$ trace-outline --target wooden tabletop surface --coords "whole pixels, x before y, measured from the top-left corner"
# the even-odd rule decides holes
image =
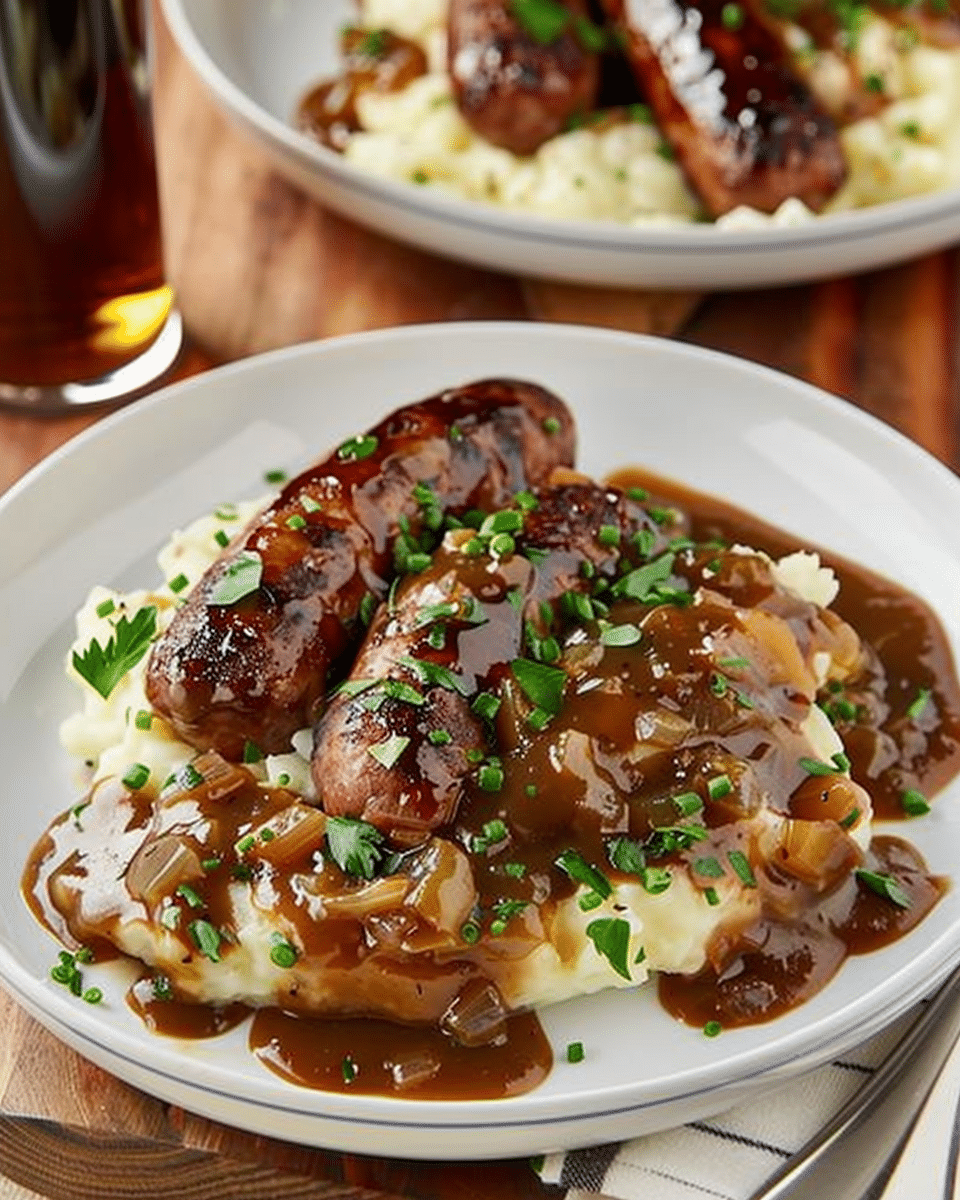
[[[256,352],[315,338],[406,323],[493,318],[575,321],[657,334],[734,353],[811,381],[889,422],[957,471],[960,467],[958,338],[960,297],[957,251],[941,252],[881,272],[774,290],[704,295],[610,290],[526,281],[445,261],[381,237],[320,208],[274,172],[255,147],[226,123],[161,27],[157,58],[156,113],[168,269],[191,340],[180,373],[191,373]],[[525,1163],[488,1163],[480,1173],[469,1164],[411,1164],[308,1150],[230,1131],[146,1097],[79,1059],[0,994],[0,1200],[26,1200],[35,1193],[64,1200],[160,1199],[321,1197],[342,1200],[385,1194],[415,1200],[509,1200],[547,1195]],[[0,411],[0,492],[64,441],[98,418],[93,412],[48,419]]]

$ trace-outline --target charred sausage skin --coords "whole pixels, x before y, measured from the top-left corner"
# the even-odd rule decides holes
[[[663,552],[674,527],[663,528],[623,492],[588,482],[572,482],[535,492],[536,507],[525,513],[514,551],[502,557],[472,548],[468,532],[447,537],[428,570],[405,580],[390,604],[379,609],[345,686],[332,699],[317,726],[312,767],[317,793],[327,814],[365,819],[401,845],[418,844],[434,830],[451,823],[468,776],[482,769],[488,741],[484,723],[490,718],[478,696],[507,695],[512,687],[511,662],[539,647],[561,626],[571,594],[587,599],[638,562]],[[498,727],[497,744],[509,748],[510,733]]]
[[[578,36],[576,22],[587,17],[585,0],[564,0],[563,7],[570,11],[570,24],[546,45],[527,32],[514,14],[508,0],[450,0],[448,20],[448,67],[455,98],[462,116],[477,134],[492,144],[520,155],[527,155],[567,127],[572,118],[585,115],[594,108],[599,84],[599,54],[585,47]]]
[[[394,574],[398,535],[407,547],[430,537],[439,513],[502,507],[518,492],[546,479],[555,467],[572,463],[574,443],[573,421],[562,400],[534,383],[492,378],[454,388],[394,412],[362,437],[354,438],[288,484],[273,505],[207,571],[153,649],[147,671],[148,700],[187,743],[238,761],[249,742],[266,754],[287,750],[293,733],[311,724],[315,706],[326,690],[330,668],[361,639],[364,614],[384,598]],[[257,586],[233,602],[223,603],[222,590],[243,559],[262,566]]]
[[[786,198],[795,197],[819,212],[847,177],[845,161],[833,121],[791,69],[778,39],[746,7],[736,6],[737,26],[730,29],[722,0],[603,0],[604,8],[617,29],[631,67],[678,162],[711,216],[718,217],[741,205],[773,213]]]

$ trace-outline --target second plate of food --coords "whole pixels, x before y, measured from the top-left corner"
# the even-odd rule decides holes
[[[430,1158],[508,1156],[619,1139],[707,1115],[854,1046],[933,988],[960,955],[960,894],[948,884],[960,855],[955,724],[960,568],[956,477],[915,446],[858,410],[796,381],[731,358],[667,342],[575,327],[485,323],[401,329],[292,348],[222,368],[110,417],[53,456],[3,498],[2,625],[19,630],[0,655],[0,732],[29,768],[29,804],[24,803],[24,771],[8,771],[0,798],[6,836],[0,848],[0,975],[13,994],[60,1038],[117,1075],[170,1102],[259,1133],[350,1151]],[[331,453],[332,472],[375,462],[378,439],[365,433],[388,413],[439,391],[493,375],[527,380],[564,398],[578,427],[577,469],[596,479],[636,467],[694,486],[786,531],[781,538],[735,521],[740,536],[771,538],[771,550],[814,545],[886,577],[892,588],[844,571],[836,605],[888,659],[898,638],[906,662],[886,693],[841,621],[816,615],[830,600],[830,581],[814,568],[773,581],[761,561],[722,550],[722,505],[689,537],[673,528],[672,500],[645,517],[614,506],[588,541],[604,587],[583,570],[558,601],[555,647],[535,612],[508,689],[469,701],[477,721],[494,721],[496,700],[521,718],[520,750],[471,760],[479,825],[459,828],[447,848],[454,883],[468,860],[490,865],[501,891],[437,940],[407,945],[413,901],[433,869],[403,849],[392,863],[377,832],[362,821],[336,844],[310,807],[320,857],[302,864],[292,891],[275,840],[230,825],[247,799],[217,816],[202,792],[208,761],[187,772],[177,738],[151,739],[155,721],[135,691],[134,643],[181,603],[200,569],[278,469],[288,475]],[[262,1023],[255,1056],[249,1020],[199,1040],[161,1014],[170,994],[204,979],[221,997],[265,994],[308,970],[367,999],[374,1009],[412,970],[423,986],[478,961],[482,950],[506,987],[516,968],[536,1002],[552,1068],[494,1099],[487,1085],[503,1064],[473,1068],[440,1099],[416,1075],[433,1053],[406,1055],[387,1094],[370,1094],[362,1018],[350,1025],[348,1052],[333,1025],[311,1037],[310,1054],[329,1044],[337,1073],[301,1087],[287,1031]],[[504,516],[457,532],[467,560],[483,567],[476,602],[463,607],[435,595],[412,624],[423,647],[398,659],[409,678],[362,680],[346,689],[363,721],[399,703],[416,717],[425,693],[457,686],[450,673],[424,671],[435,630],[462,619],[464,646],[491,621],[508,626],[519,591],[499,574],[528,571],[576,509],[570,503],[536,535],[537,509],[525,492]],[[761,865],[767,902],[788,910],[804,895],[838,935],[790,933],[779,967],[773,908],[759,972],[746,945],[723,1009],[709,993],[664,994],[639,982],[644,962],[714,939],[718,913],[749,921]],[[31,852],[41,864],[40,891],[71,917],[148,957],[179,946],[185,961],[129,999],[127,965],[63,957],[25,904],[18,885]],[[760,727],[782,731],[791,788],[802,785],[795,827],[772,818],[772,844],[713,842],[724,803],[760,813],[737,756],[754,763],[758,779],[776,763]],[[831,728],[847,732],[851,759],[879,771],[873,799],[900,815],[873,828],[914,845],[943,893],[895,842],[859,858],[868,801],[852,785]],[[562,725],[566,731],[537,769],[568,780],[556,799],[564,849],[534,870],[530,820],[552,846],[552,818],[519,780]],[[603,849],[577,854],[577,804],[586,831],[635,797],[659,831],[652,842],[610,825]],[[288,799],[309,785],[309,743],[298,754],[241,756]],[[361,762],[382,771],[404,764],[413,729],[372,741]],[[536,949],[537,878],[572,894]],[[657,805],[657,774],[641,748],[666,750],[680,737],[683,777],[661,781],[670,803]],[[818,729],[796,727],[826,661],[858,688],[823,685]],[[215,603],[242,612],[256,589],[247,554]],[[320,503],[310,496],[262,542],[297,538]],[[258,953],[228,908],[239,895],[264,925]],[[123,781],[87,797],[77,771],[95,763]],[[942,657],[920,611],[896,596],[907,587],[941,620]],[[148,853],[137,850],[151,815],[165,760],[170,766]],[[665,699],[655,711],[634,712],[641,676]],[[124,670],[108,708],[98,686],[119,654]],[[203,514],[209,517],[157,565],[157,549]],[[211,818],[228,835],[216,855],[199,852]],[[877,931],[902,935],[842,963],[843,943],[863,951]],[[415,510],[429,529],[433,490],[420,482]],[[404,543],[404,565],[416,582],[425,548]],[[556,702],[565,671],[585,686],[564,685],[570,730]],[[562,433],[563,422],[550,410],[536,438]],[[723,607],[739,587],[758,612]],[[739,1006],[772,1019],[736,1028]],[[366,952],[350,933],[362,900]],[[153,891],[160,897],[153,925],[138,906]],[[383,971],[379,986],[364,974],[364,953]],[[63,813],[52,844],[39,842],[47,824]],[[320,935],[334,926],[347,938],[338,949]],[[700,818],[704,803],[719,805],[707,831]],[[799,602],[792,589],[813,587],[817,601]],[[703,577],[695,604],[684,577]],[[841,899],[823,910],[818,885]],[[399,421],[384,438],[422,427]],[[753,982],[737,999],[736,974]],[[591,709],[594,686],[607,700]]]
[[[446,256],[513,273],[598,284],[707,288],[735,288],[788,283],[879,267],[941,247],[960,237],[960,149],[954,116],[960,94],[960,50],[927,45],[863,12],[864,29],[849,59],[828,51],[814,77],[849,90],[856,118],[840,136],[848,178],[818,218],[789,198],[770,220],[742,207],[714,223],[708,222],[644,104],[628,105],[628,119],[580,127],[555,137],[533,155],[515,155],[472,134],[455,113],[442,63],[443,0],[411,4],[374,0],[360,14],[345,2],[313,4],[305,0],[266,5],[250,0],[164,0],[167,20],[183,51],[224,110],[259,142],[282,172],[328,206],[387,234]],[[367,69],[386,44],[377,32],[388,25],[424,49],[429,74],[414,80],[401,99],[373,97],[370,131],[353,140],[344,154],[297,129],[297,110],[310,90],[341,72],[340,36],[343,26],[362,22],[370,31]],[[827,152],[820,145],[810,148],[812,173],[818,176]],[[524,8],[557,8],[547,0]]]

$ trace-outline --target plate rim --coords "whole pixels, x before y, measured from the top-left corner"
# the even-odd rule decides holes
[[[159,0],[173,36],[203,82],[234,117],[332,183],[417,216],[427,216],[445,224],[516,241],[533,241],[587,251],[674,256],[687,252],[724,258],[749,252],[770,253],[857,242],[921,228],[938,219],[960,218],[960,186],[822,216],[798,226],[765,226],[747,229],[720,229],[708,222],[665,228],[636,227],[598,220],[553,219],[505,209],[437,192],[418,191],[411,185],[370,175],[272,114],[234,82],[213,58],[188,15],[189,0]]]

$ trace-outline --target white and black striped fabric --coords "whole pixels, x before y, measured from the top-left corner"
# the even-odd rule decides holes
[[[819,1130],[875,1072],[915,1018],[915,1012],[845,1056],[711,1118],[627,1142],[546,1156],[539,1170],[543,1181],[566,1189],[566,1200],[597,1200],[597,1196],[621,1200],[746,1200]]]

